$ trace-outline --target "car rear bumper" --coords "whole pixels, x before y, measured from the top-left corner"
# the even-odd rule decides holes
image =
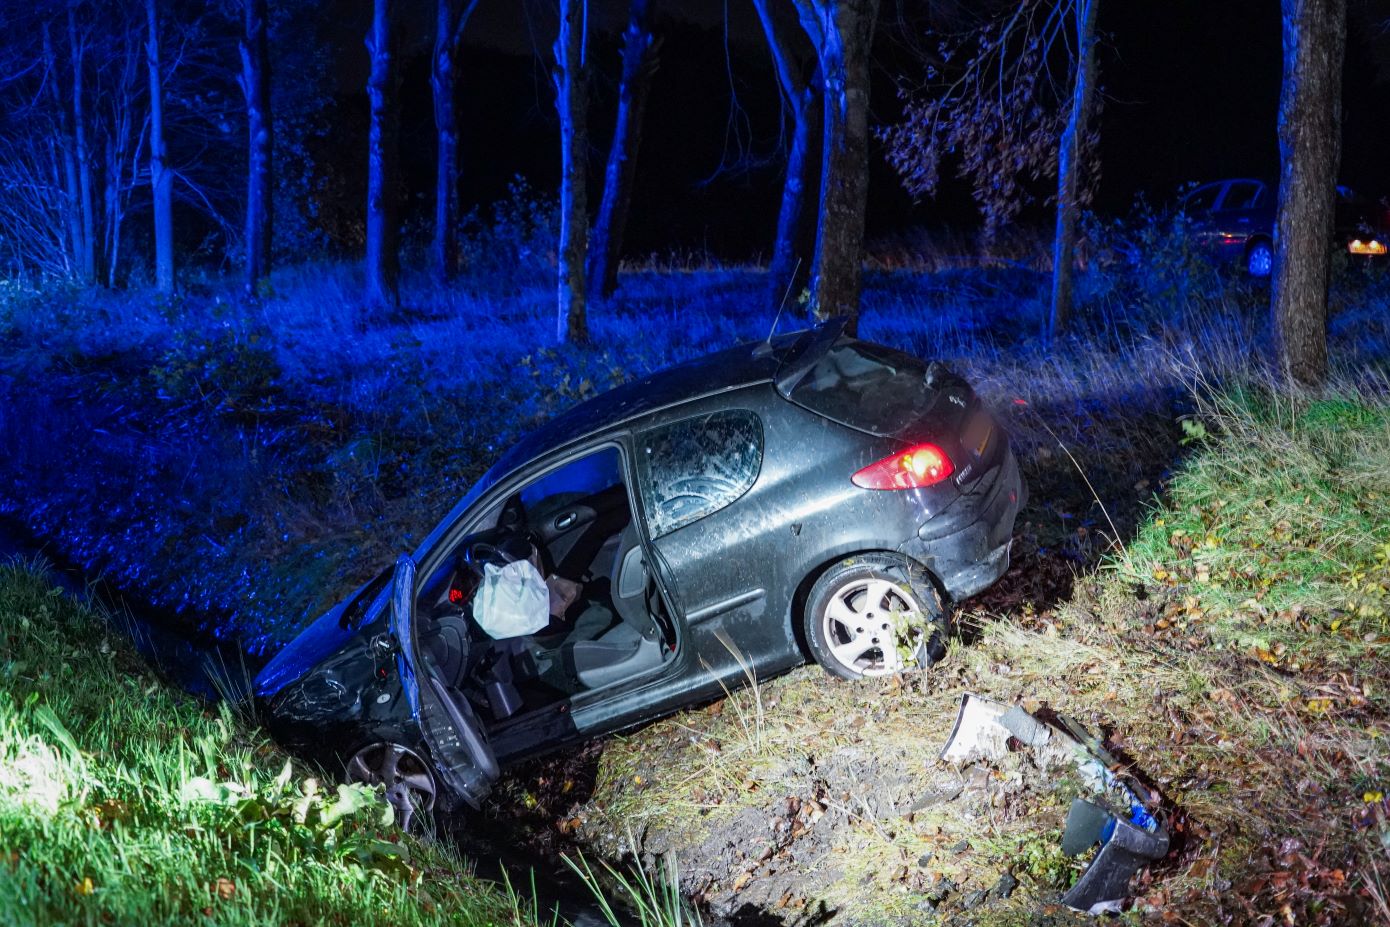
[[[949,507],[922,525],[915,536],[900,547],[900,552],[919,562],[938,579],[951,599],[958,601],[983,590],[1000,578],[1008,569],[1010,543],[1016,518],[1028,495],[1012,450],[1007,450],[1003,461]]]

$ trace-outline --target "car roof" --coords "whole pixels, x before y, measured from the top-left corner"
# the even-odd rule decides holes
[[[502,455],[470,489],[438,526],[418,546],[415,553],[416,561],[425,556],[480,497],[526,464],[578,441],[657,411],[718,393],[772,381],[786,356],[806,331],[777,336],[761,343],[744,343],[667,368],[589,399],[558,415],[526,435]]]
[[[500,474],[505,474],[530,461],[590,435],[612,428],[668,407],[732,389],[772,381],[783,358],[797,336],[787,335],[774,339],[771,350],[758,351],[759,344],[745,343],[664,369],[595,396],[556,416],[524,437],[499,458],[494,469]]]

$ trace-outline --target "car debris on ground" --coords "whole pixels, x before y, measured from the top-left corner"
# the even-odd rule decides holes
[[[1071,806],[1062,836],[1062,852],[1073,858],[1100,847],[1093,860],[1061,901],[1070,908],[1092,914],[1120,911],[1132,877],[1143,867],[1167,856],[1170,832],[1160,818],[1159,797],[1136,780],[1093,734],[1065,716],[1052,714],[1046,722],[1020,705],[1010,706],[969,693],[963,696],[956,721],[939,758],[958,767],[977,762],[996,762],[1012,751],[1013,744],[1028,748],[1043,772],[1073,768],[1090,797],[1076,797]]]

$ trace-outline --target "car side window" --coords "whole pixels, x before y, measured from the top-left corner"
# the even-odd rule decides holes
[[[1236,182],[1229,185],[1221,204],[1221,211],[1250,209],[1254,207],[1261,191],[1261,187],[1258,183],[1250,182]]]
[[[725,410],[676,422],[644,432],[638,439],[639,480],[646,503],[648,529],[653,540],[692,523],[733,503],[751,488],[759,475],[763,453],[763,430],[758,416],[747,410]]]

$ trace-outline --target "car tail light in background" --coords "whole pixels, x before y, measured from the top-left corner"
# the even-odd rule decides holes
[[[893,490],[921,488],[936,484],[950,476],[954,467],[944,452],[934,444],[923,443],[894,454],[856,472],[852,478],[854,485],[868,489]]]
[[[1348,245],[1348,250],[1350,254],[1357,255],[1383,255],[1387,253],[1387,246],[1383,242],[1373,239],[1368,241],[1364,241],[1360,239],[1354,239]]]

